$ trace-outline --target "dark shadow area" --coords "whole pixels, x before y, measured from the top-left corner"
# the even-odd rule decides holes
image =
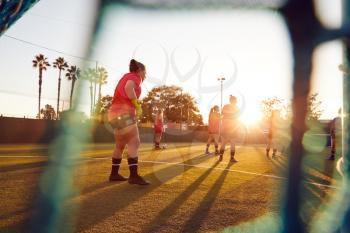
[[[28,149],[23,149],[19,148],[15,150],[0,150],[0,155],[10,155],[14,154],[16,155],[20,154],[37,153],[41,155],[47,155],[48,153],[48,148],[44,148]]]
[[[307,225],[313,220],[320,209],[320,208],[325,201],[330,197],[328,193],[325,191],[326,187],[319,187],[319,186],[303,182],[301,186],[301,207],[300,214],[302,217],[303,222]]]
[[[312,168],[325,175],[332,178],[340,178],[340,175],[337,175],[334,171],[338,157],[335,161],[330,161],[326,159],[327,157],[328,149],[326,149],[322,152],[317,154],[308,154],[305,156],[305,160],[304,164],[309,167]]]
[[[109,171],[106,174],[106,181],[102,183],[97,184],[86,188],[83,188],[80,192],[80,194],[84,195],[106,187],[119,184],[123,184],[124,183],[116,182],[109,182],[108,180],[108,176],[107,174]],[[160,152],[161,151],[155,150],[150,150],[151,155],[149,156],[157,156]],[[175,160],[179,158],[178,157],[167,160],[164,162],[179,162]],[[189,156],[189,154],[186,154],[181,156],[182,159],[187,159],[185,158]],[[151,163],[142,163],[142,160],[140,160],[141,166],[144,166],[149,164]],[[101,162],[98,160],[94,160],[92,161],[87,159],[89,163],[94,162]],[[199,155],[196,157],[192,159],[197,159],[202,157],[204,155]],[[187,162],[191,160],[187,160],[182,163],[189,163]],[[127,158],[124,158],[122,159],[126,161]],[[162,172],[163,171],[162,169],[158,172]]]
[[[227,170],[223,170],[220,176],[200,203],[200,204],[189,219],[187,221],[184,225],[181,231],[182,232],[197,232],[200,228],[202,222],[204,221],[217,197],[222,186],[229,171]],[[232,165],[232,163],[229,163],[226,167],[226,169],[229,169]]]
[[[180,171],[175,167],[178,165],[171,165],[167,167],[162,169],[157,172],[170,174],[166,178],[166,180],[160,181],[152,172],[144,177],[152,182],[151,186],[146,187],[142,187],[134,186],[124,183],[120,185],[117,185],[112,188],[91,196],[89,199],[81,203],[80,210],[81,215],[80,220],[77,225],[79,231],[89,230],[93,226],[98,223],[102,221],[106,218],[112,215],[117,211],[129,205],[133,202],[139,199],[146,194],[157,188],[165,182],[193,168],[192,166],[184,166],[184,171]],[[188,159],[183,163],[193,165],[198,164],[208,159],[210,157],[206,156],[204,157]],[[90,192],[94,191],[91,188]],[[105,183],[106,187],[109,185]],[[96,215],[97,212],[100,215]],[[122,202],[119,200],[123,200]]]
[[[0,167],[0,173],[7,172],[9,172],[21,170],[34,168],[43,167],[47,165],[49,163],[46,161],[42,161],[40,162],[27,163],[21,164],[10,165],[8,166]]]
[[[154,232],[155,232],[167,221],[169,217],[171,217],[184,202],[190,197],[192,193],[196,191],[197,187],[206,179],[213,170],[220,162],[218,161],[214,164],[213,164],[211,168],[209,168],[199,177],[190,185],[171,203],[167,206],[163,208],[163,209],[148,225],[152,227],[153,228],[146,228],[142,230],[143,233]]]

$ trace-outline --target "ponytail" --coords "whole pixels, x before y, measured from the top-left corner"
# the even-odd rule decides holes
[[[144,64],[143,64],[139,62],[134,59],[131,59],[129,65],[129,71],[132,72],[137,72],[141,70],[145,70],[145,68]]]

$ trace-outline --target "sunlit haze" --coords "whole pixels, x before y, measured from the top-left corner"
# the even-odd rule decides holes
[[[290,101],[291,95],[292,66],[291,47],[284,22],[280,15],[269,11],[243,10],[197,10],[189,11],[132,9],[124,6],[111,8],[106,14],[90,59],[107,68],[109,75],[108,84],[102,88],[103,95],[112,95],[116,84],[123,74],[127,72],[129,60],[134,57],[146,65],[148,76],[143,86],[143,97],[153,87],[159,85],[177,85],[195,97],[206,124],[209,110],[213,105],[220,105],[220,83],[217,79],[225,76],[223,87],[223,104],[227,104],[229,94],[236,95],[238,99],[238,104],[242,112],[242,122],[253,123],[260,118],[260,101],[274,96]],[[60,1],[60,4],[52,0],[42,0],[5,33],[10,36],[66,53],[62,54],[41,48],[4,36],[0,37],[1,83],[1,113],[5,115],[24,116],[35,116],[37,103],[37,70],[33,69],[31,62],[35,55],[39,53],[45,54],[51,62],[59,56],[63,56],[71,65],[80,65],[82,60],[69,55],[83,57],[94,14],[95,3],[91,0]],[[315,54],[315,65],[312,92],[318,92],[322,103],[321,107],[324,111],[321,118],[333,118],[341,105],[342,81],[338,66],[341,62],[341,43],[331,42],[318,48]],[[44,74],[43,91],[43,103],[54,104],[57,93],[57,70],[50,69]],[[340,1],[320,1],[319,14],[328,9],[327,16],[321,20],[330,27],[336,27],[340,21]],[[65,79],[62,87],[63,107],[68,109],[69,85]],[[89,113],[89,97],[86,89],[83,111]],[[95,62],[91,62],[91,67],[95,66]],[[72,5],[66,10],[68,4]]]

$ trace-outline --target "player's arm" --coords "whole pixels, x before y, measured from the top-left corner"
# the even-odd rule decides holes
[[[128,80],[125,86],[125,92],[127,96],[130,100],[137,99],[137,98],[134,88],[135,90],[135,82],[131,80]]]
[[[125,92],[127,96],[131,101],[131,102],[134,106],[135,107],[137,116],[140,117],[142,116],[142,110],[141,103],[139,102],[135,92],[135,82],[131,80],[128,80],[125,86]]]

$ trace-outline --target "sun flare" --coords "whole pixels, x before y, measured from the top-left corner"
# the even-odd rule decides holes
[[[261,120],[262,116],[261,112],[257,110],[251,109],[250,110],[244,111],[240,117],[240,121],[244,123],[242,124],[249,125],[253,125],[257,123]]]

